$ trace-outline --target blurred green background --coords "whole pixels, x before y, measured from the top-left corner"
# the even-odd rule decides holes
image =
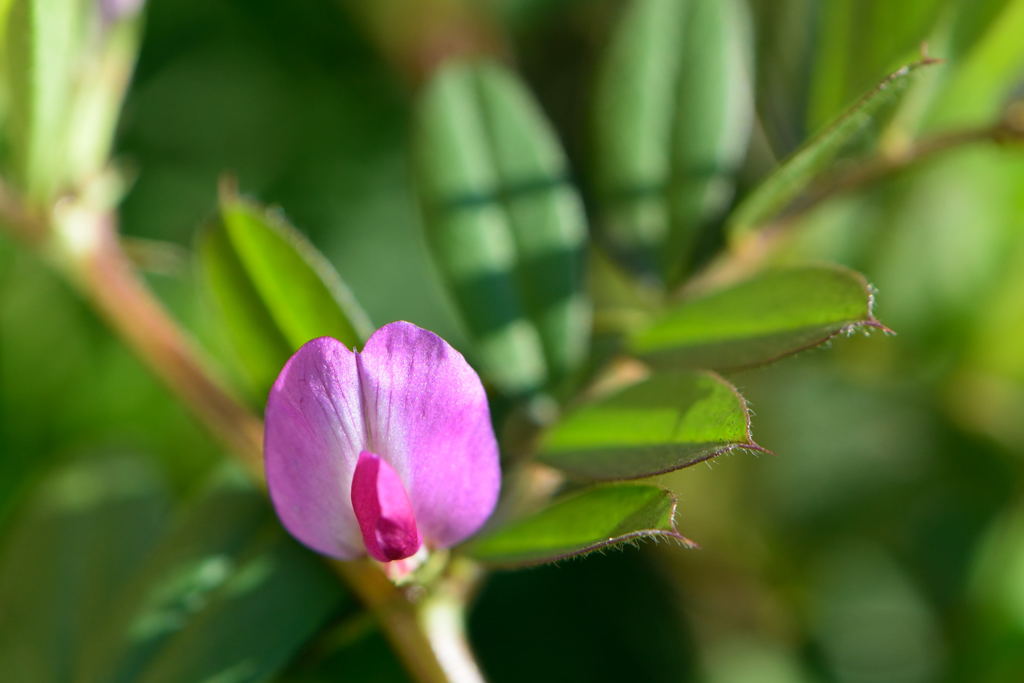
[[[804,218],[775,257],[778,261],[835,261],[859,270],[879,289],[876,313],[898,336],[844,339],[771,367],[730,376],[755,409],[754,436],[777,456],[731,456],[670,475],[681,496],[679,529],[703,547],[695,552],[650,544],[538,569],[494,574],[480,595],[469,626],[485,672],[496,681],[906,682],[1024,680],[1024,171],[1022,148],[989,144],[959,149],[822,207]],[[235,173],[243,192],[280,207],[336,265],[376,324],[406,318],[460,343],[458,327],[425,254],[413,192],[408,146],[413,88],[380,54],[357,20],[359,3],[156,0],[148,7],[142,52],[118,133],[117,155],[134,177],[120,214],[127,237],[158,241],[166,272],[150,275],[152,287],[215,352],[189,254],[198,227],[215,211],[217,177]],[[100,460],[152,502],[142,479],[167,482],[147,512],[158,527],[207,490],[222,458],[217,446],[46,264],[4,239],[0,252],[0,594],[46,596],[67,639],[77,632],[60,595],[82,595],[86,562],[75,554],[89,529],[73,527],[25,531],[36,486],[88,488],[75,467]],[[931,54],[946,60],[914,85],[881,142],[896,148],[913,138],[993,123],[1024,83],[1024,5],[1020,0],[754,0],[758,127],[741,177],[745,188],[929,39]],[[596,67],[621,3],[604,0],[492,0],[483,4],[506,33],[516,64],[559,129],[578,176],[586,176],[586,133]],[[297,637],[305,644],[266,670],[284,680],[403,679],[372,624],[351,625],[352,603],[336,595]],[[54,636],[19,645],[9,618],[2,636],[13,659]],[[41,616],[26,596],[19,630]],[[113,534],[108,542],[131,560],[125,534]]]

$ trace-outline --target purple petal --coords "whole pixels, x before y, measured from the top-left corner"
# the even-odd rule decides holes
[[[387,562],[404,559],[415,554],[421,546],[421,540],[409,498],[398,475],[392,467],[373,453],[363,451],[360,455],[352,482],[351,500],[367,551],[374,558],[382,562]]]
[[[365,553],[350,498],[352,477],[359,454],[365,448],[365,433],[360,401],[356,355],[335,338],[323,337],[308,342],[295,353],[282,370],[271,390],[267,403],[264,452],[267,481],[272,501],[286,529],[303,543],[318,552],[342,559],[353,559]]]
[[[491,515],[500,489],[499,457],[485,393],[477,375],[462,356],[437,335],[406,322],[395,322],[378,329],[357,357],[367,431],[367,448],[389,463],[403,481],[412,504],[419,530],[428,546],[450,547],[474,533]]]
[[[138,13],[142,6],[144,0],[99,0],[99,4],[101,15],[106,23],[108,24],[123,18],[128,18]]]

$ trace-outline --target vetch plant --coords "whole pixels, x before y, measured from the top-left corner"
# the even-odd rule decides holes
[[[900,156],[882,148],[882,128],[917,74],[938,68],[927,54],[886,76],[750,190],[738,179],[755,120],[750,18],[742,0],[632,0],[612,27],[595,71],[586,164],[567,153],[561,136],[475,2],[352,3],[364,26],[410,82],[409,158],[425,248],[419,256],[438,278],[459,339],[452,344],[412,322],[392,322],[377,329],[343,274],[280,212],[240,195],[237,182],[225,176],[212,218],[198,232],[195,274],[209,321],[210,357],[150,290],[119,234],[117,206],[127,182],[109,158],[116,117],[136,54],[139,3],[126,0],[12,0],[0,4],[5,49],[0,224],[64,275],[240,463],[248,483],[235,468],[176,530],[138,530],[157,550],[117,561],[134,580],[96,640],[82,645],[84,680],[261,680],[282,672],[303,653],[321,654],[363,626],[337,622],[349,591],[369,611],[412,676],[425,682],[482,678],[464,632],[465,614],[489,570],[549,563],[644,539],[668,539],[681,548],[694,545],[678,529],[686,505],[660,476],[730,453],[766,452],[754,439],[750,409],[729,373],[778,360],[859,330],[888,330],[874,315],[875,290],[863,275],[840,265],[771,260],[792,222],[811,207],[959,144],[1022,137],[1019,111],[985,127],[918,144],[904,134]],[[71,478],[91,493],[110,483],[110,498],[147,511],[156,485],[144,480],[138,492],[106,471]],[[234,636],[255,622],[279,629],[258,642]],[[120,530],[102,516],[95,539],[117,538]],[[387,31],[404,12],[429,19]],[[848,163],[842,176],[828,170],[838,159]],[[373,276],[408,284],[383,268]],[[341,238],[360,240],[372,225]]]

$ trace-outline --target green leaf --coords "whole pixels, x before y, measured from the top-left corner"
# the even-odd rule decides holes
[[[677,532],[674,519],[676,500],[673,494],[655,486],[640,484],[615,484],[599,486],[564,497],[537,513],[480,535],[463,547],[464,552],[485,563],[501,566],[520,566],[544,563],[579,555],[602,548],[642,538],[670,538],[686,545],[692,544]]]
[[[988,40],[987,35],[989,30],[998,25],[1008,21],[1012,22],[1013,4],[1020,4],[1010,0],[980,0],[970,3],[956,3],[949,7],[944,17],[948,25],[940,26],[939,31],[949,31],[949,41],[942,46],[948,50],[951,57],[959,58],[967,55],[981,42]],[[1003,13],[1009,9],[1010,14]]]
[[[581,362],[586,352],[590,314],[582,279],[586,230],[580,199],[568,181],[567,162],[554,133],[524,85],[507,69],[489,62],[452,62],[441,68],[426,86],[418,107],[415,143],[417,180],[428,241],[443,280],[473,340],[472,354],[478,358],[487,379],[508,395],[526,394],[566,375]]]
[[[6,680],[43,683],[68,680],[92,648],[90,637],[104,625],[109,605],[117,600],[125,583],[129,581],[159,538],[169,507],[167,491],[138,459],[90,460],[49,474],[11,521],[0,558],[0,656]]]
[[[662,372],[570,413],[543,437],[538,456],[541,461],[574,475],[605,480],[638,478],[673,471],[739,449],[764,450],[752,441],[750,430],[750,414],[745,402],[734,387],[714,373],[682,370]]]
[[[677,81],[678,97],[671,143],[672,157],[667,196],[671,214],[670,233],[662,251],[663,269],[669,283],[676,283],[685,272],[700,232],[710,222],[720,218],[733,196],[735,175],[743,160],[752,128],[754,113],[754,89],[750,23],[746,3],[733,0],[690,0],[690,11]]]
[[[317,557],[297,545],[282,530],[263,495],[233,476],[218,483],[188,507],[178,524],[163,538],[133,582],[129,583],[105,618],[110,626],[83,668],[93,674],[87,679],[129,683],[171,683],[188,680],[262,681],[285,665],[308,638],[342,605],[344,594],[336,579]]]
[[[1019,39],[1024,28],[1024,2],[1007,2],[993,8],[991,2],[962,3],[949,20],[953,44],[950,49],[960,48],[962,52],[930,113],[929,125],[933,130],[961,126],[985,125],[1001,114],[1008,101],[1021,99],[1019,93],[1014,97],[1015,84],[1020,83],[1021,65],[1024,61],[1024,41]],[[971,27],[979,34],[969,35]]]
[[[832,0],[822,5],[817,13],[816,50],[813,59],[814,67],[808,75],[806,87],[810,94],[807,118],[810,130],[815,130],[827,123],[851,101],[877,80],[878,74],[887,72],[897,65],[913,59],[921,43],[931,36],[938,17],[952,4],[941,0],[906,0],[895,4],[888,0]]]
[[[89,181],[108,164],[115,133],[124,98],[138,53],[141,28],[141,13],[128,13],[106,26],[101,40],[96,41],[91,54],[86,58],[80,58],[76,76],[76,87],[69,108],[72,113],[68,122],[68,146],[64,153],[63,163],[69,180],[73,182]],[[98,8],[99,3],[92,2],[92,6]]]
[[[17,183],[33,201],[42,204],[53,198],[65,180],[63,166],[74,71],[79,54],[88,5],[80,0],[12,0],[5,29],[7,105],[9,112],[7,139],[11,146],[13,172]]]
[[[515,276],[516,258],[515,240],[508,218],[496,196],[499,181],[489,147],[488,133],[480,112],[473,69],[465,64],[452,64],[442,68],[428,83],[419,103],[416,139],[417,183],[423,208],[427,238],[443,281],[459,311],[474,344],[471,354],[479,360],[485,379],[507,394],[530,393],[544,384],[548,375],[540,336],[534,325],[528,320]]]
[[[879,117],[885,107],[895,103],[913,80],[913,76],[922,68],[936,63],[936,60],[926,58],[906,65],[892,73],[861,97],[771,173],[733,212],[729,219],[728,234],[731,241],[739,241],[764,224],[775,218],[803,193],[840,154],[860,138],[861,134]]]
[[[820,344],[839,334],[865,326],[889,331],[873,317],[873,290],[860,274],[837,266],[807,266],[769,271],[742,283],[683,302],[647,327],[634,334],[628,342],[628,350],[657,365],[733,369],[763,364]]]
[[[594,160],[602,230],[618,258],[637,272],[657,281],[675,281],[682,272],[700,228],[721,211],[732,195],[733,175],[745,151],[752,123],[752,95],[749,23],[744,3],[727,0],[637,0],[629,5],[614,35],[596,90]]]
[[[222,200],[219,217],[200,235],[199,260],[203,284],[215,314],[215,324],[228,346],[237,368],[248,382],[254,396],[262,398],[285,362],[298,347],[316,336],[333,336],[352,348],[365,340],[370,330],[369,321],[333,268],[314,246],[280,216],[227,193]]]
[[[587,239],[587,228],[581,200],[568,179],[567,161],[553,130],[522,82],[509,71],[495,64],[484,62],[476,67],[477,88],[500,186],[501,199],[515,240],[518,281],[526,311],[539,332],[551,381],[557,381],[578,367],[586,355],[590,326],[590,306],[584,290],[584,262]]]
[[[1018,503],[1003,510],[983,533],[978,550],[972,555],[967,594],[966,626],[970,635],[967,641],[971,648],[973,665],[972,670],[981,673],[984,681],[1012,681],[1024,667],[1024,564],[1024,511]]]
[[[819,0],[753,0],[748,3],[753,14],[753,25],[756,31],[754,39],[758,108],[758,124],[764,136],[759,142],[778,155],[788,153],[808,136],[803,126],[808,102],[808,75],[815,62],[815,33],[809,29],[810,17],[821,16]]]
[[[260,681],[278,671],[342,603],[343,595],[336,579],[316,557],[293,542],[281,529],[262,494],[231,475],[186,507],[180,521],[168,527],[168,499],[161,483],[137,460],[91,460],[59,472],[44,481],[17,518],[0,559],[0,655],[6,678],[42,683],[71,680],[147,683],[209,680]]]

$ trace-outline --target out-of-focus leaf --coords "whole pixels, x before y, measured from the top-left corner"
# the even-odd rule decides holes
[[[137,12],[126,12],[106,26],[101,42],[97,41],[94,53],[79,61],[74,98],[70,105],[71,115],[68,122],[68,146],[63,160],[70,180],[90,179],[107,164],[124,96],[137,57],[141,20]],[[92,2],[95,11],[100,11],[101,2]]]
[[[959,10],[950,21],[954,39],[969,39],[956,31],[978,24],[985,29],[957,63],[952,65],[955,69],[931,110],[930,126],[939,127],[981,125],[999,116],[1012,92],[1015,84],[1019,85],[1024,69],[1024,40],[1020,40],[1024,27],[1024,3],[1015,1],[1005,3],[997,13],[985,6],[991,3],[959,3]],[[1021,99],[1019,89],[1016,98]],[[991,12],[996,18],[988,17]]]
[[[65,179],[62,167],[73,75],[82,35],[82,28],[89,5],[81,0],[12,0],[5,28],[6,72],[8,127],[7,141],[11,146],[13,173],[19,186],[35,201],[43,202],[51,198]]]
[[[519,284],[527,313],[539,331],[551,380],[558,380],[577,367],[586,354],[590,325],[590,307],[583,288],[583,266],[587,233],[582,204],[574,188],[569,184],[567,163],[554,132],[522,83],[507,70],[492,63],[482,63],[476,69],[477,86],[484,120],[490,140],[494,163],[500,184],[499,191],[516,244]]]
[[[658,365],[733,369],[766,363],[818,345],[839,334],[864,326],[887,329],[873,317],[873,290],[860,274],[837,266],[809,266],[769,271],[743,283],[683,302],[648,327],[635,333],[627,344],[630,351]]]
[[[168,494],[152,473],[137,460],[125,458],[83,462],[48,475],[11,522],[0,561],[0,658],[5,680],[39,682],[71,680],[92,647],[90,637],[104,625],[108,610],[159,538],[169,507]]]
[[[106,618],[109,626],[85,663],[86,679],[116,682],[167,683],[189,680],[259,681],[281,668],[341,603],[345,597],[336,579],[315,556],[301,548],[282,531],[263,496],[245,483],[228,477],[191,504],[173,530],[162,539],[137,576],[126,587]]]
[[[1004,11],[1012,11],[1011,6],[1018,3],[1014,0],[977,0],[976,2],[966,3],[953,2],[949,4],[945,17],[947,25],[941,28],[951,34],[944,46],[951,51],[949,56],[959,58],[964,56],[978,44],[979,40],[983,40],[993,26],[1009,17]]]
[[[676,280],[685,266],[699,228],[724,207],[732,192],[732,177],[744,151],[750,130],[752,106],[749,24],[743,4],[728,0],[637,0],[627,8],[612,42],[598,85],[595,113],[594,165],[602,215],[602,228],[617,258],[637,272],[661,282]]]
[[[750,414],[743,399],[732,385],[712,373],[682,370],[659,373],[603,399],[587,405],[568,415],[544,436],[539,451],[541,461],[575,475],[606,480],[637,478],[668,472],[738,449],[762,450],[752,439],[750,432]]]
[[[1000,241],[1005,259],[997,270],[1002,275],[995,283],[989,281],[985,290],[986,306],[975,308],[976,317],[971,328],[963,370],[957,378],[955,388],[947,394],[955,415],[971,424],[977,430],[1000,439],[1009,450],[1024,442],[1024,425],[1019,417],[1024,413],[1024,356],[1020,352],[1020,340],[1024,334],[1024,308],[1020,305],[1024,292],[1024,243],[1010,226],[1012,246]],[[1017,175],[1019,180],[1012,185],[1018,194],[1019,183],[1024,180],[1024,163]],[[1021,213],[1004,215],[1008,223],[1015,221]],[[1003,201],[995,204],[1004,207],[1011,203]],[[1024,208],[1023,200],[1017,202],[1018,207]]]
[[[684,272],[700,230],[711,220],[719,218],[733,196],[735,174],[743,159],[753,123],[753,74],[750,21],[746,3],[733,0],[691,0],[677,85],[677,105],[672,136],[672,166],[667,193],[671,216],[670,235],[663,248],[664,270],[669,283],[678,281]]]
[[[444,281],[474,342],[472,354],[479,359],[485,378],[506,393],[526,393],[543,385],[547,375],[539,333],[527,318],[514,275],[516,260],[515,240],[501,203],[494,197],[499,180],[491,156],[485,124],[481,117],[472,68],[456,63],[441,69],[427,86],[420,100],[416,140],[417,178],[423,206],[428,241]]]
[[[277,671],[341,603],[343,595],[330,572],[312,555],[293,542],[281,530],[262,495],[231,478],[188,507],[182,519],[167,530],[168,499],[158,480],[136,460],[91,460],[50,476],[30,500],[25,513],[17,518],[0,560],[0,591],[5,609],[0,613],[0,655],[5,677],[20,681],[161,681],[206,680],[259,681]]]
[[[1010,7],[1016,0],[977,0],[973,2],[953,2],[948,0],[943,3],[926,43],[930,52],[946,61],[947,68],[931,70],[918,79],[903,98],[893,119],[888,125],[883,143],[896,150],[928,129],[985,124],[998,116],[1009,88],[1005,85],[1015,79],[1014,68],[1021,61],[1021,42],[1013,39],[1021,31],[1019,5],[1016,19]],[[994,43],[1003,43],[997,50],[990,50]]]
[[[590,253],[589,274],[590,289],[594,304],[594,325],[595,335],[632,329],[641,323],[649,321],[652,315],[661,311],[664,296],[661,290],[649,286],[633,277],[603,250],[594,249]]]
[[[473,355],[479,357],[486,378],[509,395],[527,393],[564,374],[582,360],[588,332],[589,307],[582,296],[582,252],[585,236],[581,206],[568,181],[566,162],[552,131],[523,86],[511,74],[493,63],[455,62],[442,67],[426,87],[419,105],[416,141],[417,176],[428,239],[441,275],[474,341]]]
[[[280,216],[233,196],[223,197],[219,216],[201,235],[199,247],[200,265],[206,291],[213,305],[215,321],[235,360],[237,369],[249,382],[255,396],[262,398],[289,356],[306,341],[319,336],[333,336],[352,348],[361,343],[369,334],[369,321],[331,265],[306,239]]]
[[[705,655],[705,676],[703,680],[707,683],[734,683],[741,680],[747,683],[811,683],[816,680],[811,674],[804,670],[798,657],[783,645],[772,642],[770,639],[758,640],[752,638],[734,637],[716,642]]]
[[[690,545],[689,541],[676,530],[674,516],[677,502],[673,494],[656,486],[640,484],[613,484],[600,486],[564,497],[539,512],[488,532],[476,538],[463,548],[466,553],[486,563],[501,566],[518,566],[544,563],[583,554],[598,549],[645,537],[665,537]]]
[[[921,68],[935,63],[934,59],[926,58],[906,65],[889,75],[871,90],[866,93],[769,175],[730,215],[728,230],[730,240],[738,242],[760,226],[774,218],[795,200],[847,148],[859,139],[861,135],[879,116],[885,107],[896,102]]]
[[[887,0],[831,0],[820,5],[817,14],[816,48],[809,86],[810,98],[807,115],[809,130],[816,130],[830,121],[851,100],[877,80],[878,74],[886,72],[899,63],[913,58],[920,45],[931,37],[937,19],[949,3],[945,0],[906,0],[895,4]]]
[[[806,583],[814,596],[808,600],[809,635],[820,649],[823,667],[833,679],[862,680],[876,677],[880,680],[932,680],[941,677],[945,641],[935,621],[932,606],[914,580],[915,576],[882,549],[857,538],[854,542],[840,543],[829,551],[822,551]],[[906,676],[907,671],[915,673],[914,677]]]
[[[757,52],[754,62],[756,69],[758,123],[764,133],[766,150],[771,149],[777,158],[786,156],[808,137],[805,124],[808,94],[807,85],[817,61],[813,58],[815,33],[808,30],[808,17],[816,14],[821,4],[816,0],[749,0],[756,35],[754,39]],[[755,144],[754,155],[759,154]]]
[[[1019,505],[1004,512],[988,529],[978,551],[974,557],[969,586],[969,598],[971,625],[969,641],[973,651],[968,662],[972,677],[987,682],[1012,681],[1024,666],[1024,510]]]
[[[0,0],[0,68],[1,72],[6,72],[6,64],[8,60],[8,50],[6,46],[9,41],[6,28],[9,11],[13,0]],[[4,131],[6,127],[7,108],[7,102],[10,95],[6,87],[0,87],[0,131]],[[7,136],[7,131],[0,133],[0,141]]]

